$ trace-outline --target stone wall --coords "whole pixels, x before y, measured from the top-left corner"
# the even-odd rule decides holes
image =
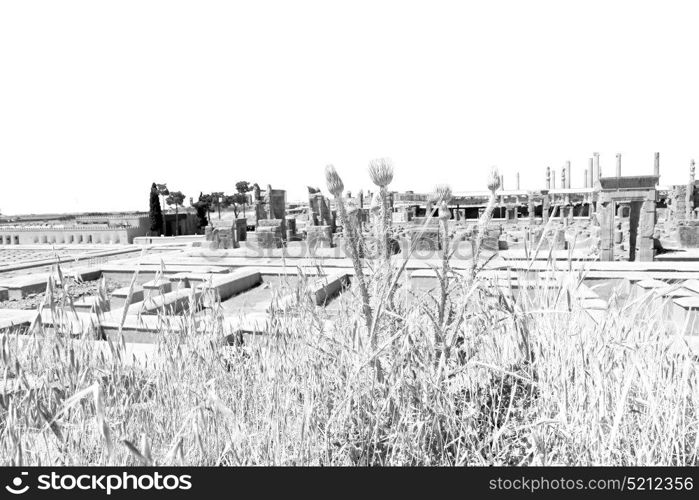
[[[14,228],[0,227],[0,245],[66,244],[129,244],[133,242],[134,237],[146,235],[138,228],[122,228],[92,227],[86,224],[83,228],[77,225],[63,228],[41,227],[32,228],[26,227]]]

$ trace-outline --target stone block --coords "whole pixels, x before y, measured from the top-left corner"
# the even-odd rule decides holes
[[[142,314],[149,315],[161,313],[168,314],[176,314],[183,311],[193,298],[195,303],[197,303],[202,290],[194,290],[184,288],[162,294],[153,294],[141,302],[129,308],[127,315],[135,315]]]
[[[280,226],[272,227],[271,225],[266,227],[258,227],[256,230],[256,239],[257,245],[261,248],[267,249],[280,248],[282,245],[282,239],[280,230]]]
[[[283,224],[281,219],[260,219],[257,223],[257,228],[264,227],[272,227],[274,228],[279,227]]]
[[[231,297],[247,290],[259,284],[262,280],[261,273],[256,269],[241,269],[227,275],[216,276],[211,279],[197,286],[196,289],[204,293],[204,297],[203,302],[204,306],[210,307],[215,301],[217,296],[222,302]]]
[[[74,302],[74,306],[77,312],[92,312],[93,308],[97,308],[99,304],[99,297],[95,296],[86,296],[77,301]],[[110,310],[110,304],[105,304],[103,311],[107,311]]]
[[[699,226],[686,224],[682,224],[677,227],[677,232],[680,246],[683,248],[699,248]]]
[[[247,237],[247,219],[237,219],[234,227],[235,233],[235,241],[237,242],[246,241]]]
[[[168,293],[172,291],[172,282],[167,278],[161,278],[157,280],[152,280],[145,283],[142,286],[146,294],[150,294],[159,293],[159,294]]]
[[[129,291],[129,286],[120,288],[112,292],[110,301],[111,305],[111,309],[115,309],[124,307]],[[142,287],[136,284],[133,289],[132,294],[131,303],[140,302],[144,300],[144,291]]]

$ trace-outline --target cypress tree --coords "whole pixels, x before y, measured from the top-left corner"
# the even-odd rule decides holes
[[[150,198],[150,208],[149,212],[150,222],[150,230],[152,234],[157,235],[159,234],[163,226],[163,217],[159,197],[159,193],[156,186],[156,182],[151,185]]]

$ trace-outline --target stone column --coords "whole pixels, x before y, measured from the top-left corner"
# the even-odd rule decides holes
[[[618,153],[616,155],[616,176],[617,178],[621,177],[621,155],[622,154]]]
[[[566,170],[564,166],[562,169],[561,167],[561,187],[562,189],[566,189],[567,188],[566,179]]]
[[[656,219],[656,208],[655,191],[650,191],[647,196],[642,205],[637,235],[637,240],[636,244],[637,248],[637,260],[646,262],[654,260],[654,242],[653,237]]]
[[[551,171],[550,167],[547,167],[546,170],[546,189],[549,190],[551,189]]]
[[[552,189],[556,189],[556,179],[555,170],[552,170],[551,173],[552,185]]]
[[[599,153],[595,152],[593,154],[593,177],[595,181],[601,177],[601,175],[599,163]]]
[[[542,212],[543,223],[545,224],[548,222],[549,218],[550,202],[549,195],[550,194],[547,193],[543,194],[543,198],[542,203],[543,203]]]
[[[566,170],[567,188],[571,189],[572,176],[571,163],[570,161],[566,161]]]
[[[588,187],[593,189],[595,181],[593,170],[593,158],[589,158],[588,161],[588,177],[589,175],[588,182]]]
[[[654,153],[654,175],[659,177],[660,175],[660,154],[661,153],[658,152]]]
[[[693,158],[690,162],[690,176],[686,191],[685,198],[685,209],[686,219],[688,220],[692,219],[693,209],[693,196],[695,176],[695,162]]]
[[[584,188],[588,188],[588,170],[587,167],[584,171]]]
[[[520,191],[520,174],[518,171],[516,174],[516,190]]]
[[[565,196],[563,196],[562,203],[560,210],[560,216],[563,221],[564,219],[564,225],[567,225],[567,219],[566,215],[569,208],[569,194],[565,194]],[[567,167],[562,167],[561,172],[561,185],[562,189],[568,188],[570,180],[568,179],[567,172]]]
[[[528,193],[528,205],[529,219],[530,225],[533,225],[535,221],[535,206],[533,197],[532,193]]]
[[[598,206],[598,210],[600,226],[600,261],[612,261],[614,257],[614,245],[613,241],[614,235],[614,203],[610,201],[606,203],[600,203]]]

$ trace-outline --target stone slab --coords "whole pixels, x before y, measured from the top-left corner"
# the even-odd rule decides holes
[[[11,328],[17,326],[29,326],[31,323],[37,315],[37,311],[31,310],[5,309],[0,309],[0,330]]]
[[[114,290],[111,295],[110,299],[111,307],[112,309],[123,308],[128,297],[129,287],[127,286]],[[139,285],[135,285],[133,289],[132,294],[131,303],[141,302],[144,298],[144,292],[143,288]]]
[[[262,282],[262,277],[260,271],[255,268],[250,269],[241,269],[229,274],[212,277],[212,279],[197,286],[196,289],[206,294],[203,300],[205,307],[211,306],[215,299],[211,295],[212,291],[221,302],[252,287],[257,285]]]
[[[185,310],[192,300],[197,308],[201,294],[201,290],[185,289],[187,288],[160,294],[154,294],[146,298],[141,302],[132,304],[127,313],[129,315],[149,315],[161,313],[169,315],[178,314]]]
[[[74,302],[74,306],[77,311],[89,312],[99,304],[99,297],[95,296],[88,296],[82,298],[79,300]],[[110,310],[110,304],[106,304],[106,310]]]
[[[653,279],[645,279],[637,282],[633,285],[645,291],[665,289],[669,284],[661,280]]]
[[[172,291],[172,281],[168,278],[161,277],[161,278],[143,283],[142,287],[147,294],[160,293],[168,293]]]
[[[316,306],[322,306],[326,304],[335,296],[340,293],[342,289],[349,281],[349,274],[346,272],[336,272],[314,279],[309,283],[307,291]],[[290,294],[280,298],[274,302],[274,306],[280,308],[293,304],[296,299],[295,294]]]

